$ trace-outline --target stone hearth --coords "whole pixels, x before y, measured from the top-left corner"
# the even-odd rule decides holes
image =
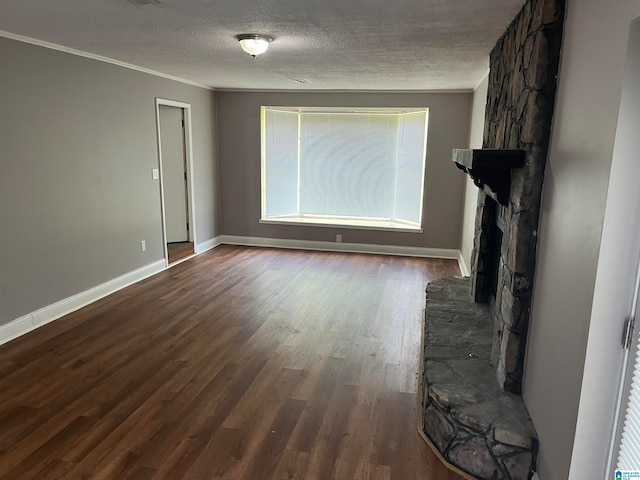
[[[469,278],[450,279],[431,282],[427,287],[427,300],[424,343],[425,350],[422,383],[423,430],[447,461],[477,478],[492,479],[526,480],[535,469],[537,449],[537,436],[521,396],[501,390],[495,380],[495,373],[489,362],[493,333],[487,305],[475,303],[469,294]]]

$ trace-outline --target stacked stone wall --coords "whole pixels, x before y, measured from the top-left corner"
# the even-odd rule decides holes
[[[564,15],[564,0],[529,0],[490,53],[490,69],[483,146],[488,149],[520,149],[526,151],[525,167],[511,170],[511,189],[508,205],[496,207],[492,193],[480,190],[476,220],[471,282],[472,294],[476,301],[490,301],[494,328],[491,360],[495,367],[499,384],[504,390],[515,393],[521,392],[525,348],[530,315],[531,295],[533,286],[540,203],[554,103]],[[504,224],[497,275],[497,285],[494,300],[489,299],[491,269],[487,257],[490,251],[490,239],[494,236],[496,209],[503,208]]]

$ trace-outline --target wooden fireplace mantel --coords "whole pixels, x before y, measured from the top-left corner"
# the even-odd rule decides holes
[[[475,185],[482,189],[486,187],[495,194],[497,200],[502,206],[507,206],[511,187],[511,169],[523,167],[525,159],[525,150],[489,149],[454,149],[452,159],[458,168],[464,171],[473,179]]]

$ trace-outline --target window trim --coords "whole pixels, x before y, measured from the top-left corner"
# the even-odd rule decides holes
[[[424,207],[429,117],[430,109],[426,107],[326,107],[278,106],[262,105],[260,115],[261,143],[261,209],[259,223],[264,224],[270,224],[300,226],[310,226],[327,228],[343,228],[414,233],[423,233],[424,215]],[[309,114],[328,114],[335,113],[339,114],[386,115],[394,114],[399,115],[421,113],[426,114],[424,135],[425,143],[423,150],[423,168],[421,174],[421,195],[422,201],[420,205],[419,223],[397,219],[328,215],[298,214],[285,214],[278,216],[266,217],[266,198],[267,194],[266,183],[266,116],[268,111],[278,111],[298,114],[298,125],[301,121],[300,113]],[[300,137],[298,137],[298,180],[297,193],[298,211],[300,200]],[[340,217],[344,219],[344,223],[340,221]]]
[[[345,224],[336,220],[340,217],[318,216],[312,216],[308,215],[283,215],[279,217],[261,218],[258,223],[265,224],[272,224],[285,225],[340,228],[367,230],[390,231],[412,233],[423,233],[423,228],[407,224],[400,220],[391,220],[371,219],[367,220],[356,217],[345,217]]]

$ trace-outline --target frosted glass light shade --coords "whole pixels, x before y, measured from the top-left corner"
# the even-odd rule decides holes
[[[236,36],[243,50],[248,53],[254,57],[265,52],[267,50],[272,39],[268,36],[256,34],[244,34]]]

